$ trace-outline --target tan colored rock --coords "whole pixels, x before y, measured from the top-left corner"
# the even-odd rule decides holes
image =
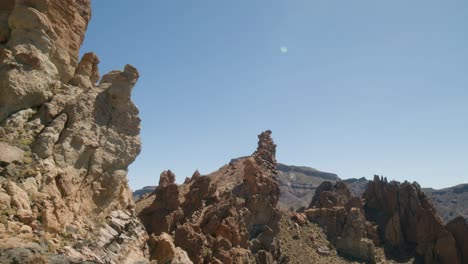
[[[375,246],[370,240],[365,238],[366,233],[366,221],[364,216],[362,212],[357,208],[352,208],[347,215],[343,230],[340,236],[337,240],[336,245],[337,251],[343,254],[366,262],[367,263],[376,263],[376,255]]]
[[[10,181],[5,185],[5,188],[8,194],[11,198],[11,206],[15,207],[18,209],[24,209],[29,210],[31,209],[30,204],[29,196],[28,195],[24,190],[17,186],[14,182]]]
[[[172,237],[166,233],[162,233],[161,235],[157,236],[152,235],[150,238],[149,242],[151,247],[151,252],[150,252],[152,261],[153,259],[155,260],[159,263],[166,263],[171,261],[175,257],[176,249]]]
[[[22,162],[24,158],[24,151],[16,147],[10,145],[6,143],[0,141],[0,165],[4,164],[5,165],[9,164],[13,162]]]
[[[291,212],[290,216],[292,220],[299,224],[299,225],[303,225],[307,223],[307,219],[304,213]]]
[[[44,208],[42,212],[41,219],[43,225],[46,230],[53,233],[58,233],[62,231],[62,227],[57,218],[57,216],[55,213],[55,209],[52,203],[51,202],[46,200],[45,202],[44,200]]]
[[[23,233],[30,234],[32,233],[32,229],[31,227],[27,225],[23,225],[22,227],[21,225],[20,232]]]
[[[0,2],[0,95],[0,136],[2,143],[17,149],[17,158],[4,157],[11,152],[0,153],[0,173],[9,179],[0,183],[0,208],[9,212],[8,232],[20,232],[22,222],[40,231],[34,234],[38,240],[46,240],[50,237],[56,237],[57,243],[58,260],[47,259],[52,263],[89,260],[99,263],[134,263],[144,258],[147,235],[135,215],[126,213],[109,216],[114,211],[122,212],[134,207],[126,176],[128,166],[140,152],[140,121],[137,108],[131,101],[131,92],[138,78],[138,71],[128,64],[123,71],[113,71],[105,76],[99,85],[98,58],[94,53],[85,54],[78,65],[78,55],[91,14],[90,0],[6,0]],[[89,248],[81,243],[82,239],[94,239],[93,235],[99,231],[102,223],[109,227],[107,234],[112,234],[112,240],[101,239]],[[33,238],[25,233],[21,237],[24,241],[16,244],[17,252],[28,251],[27,242]],[[78,240],[76,247],[62,248],[67,237],[57,235],[73,233],[73,239]],[[49,257],[49,249],[33,251],[43,253]],[[1,145],[2,150],[8,148]]]
[[[179,247],[177,247],[174,254],[174,258],[172,259],[171,264],[193,264],[193,263],[189,258],[186,252]]]
[[[328,238],[332,243],[336,243],[336,240],[340,235],[343,231],[343,227],[345,222],[346,216],[346,211],[344,207],[337,207],[333,208],[314,208],[305,210],[305,213],[309,221],[316,223],[325,230]]]
[[[96,84],[100,77],[98,66],[99,62],[99,59],[96,54],[92,53],[87,53],[83,55],[83,56],[75,71],[75,75],[71,81],[70,79],[70,84],[81,87],[86,88],[92,88]]]
[[[0,190],[0,210],[2,210],[3,211],[8,209],[11,208],[11,196],[8,195],[4,190]]]
[[[63,113],[55,118],[42,132],[37,138],[32,147],[33,151],[40,157],[44,159],[52,155],[53,147],[57,142],[59,138],[60,134],[63,130],[67,121],[67,114]]]
[[[32,223],[33,221],[37,219],[37,217],[35,213],[34,213],[30,210],[22,209],[18,209],[16,213],[16,216],[19,218],[20,222],[27,225]]]

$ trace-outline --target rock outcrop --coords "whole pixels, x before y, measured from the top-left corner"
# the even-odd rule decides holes
[[[154,199],[151,205],[141,210],[139,216],[150,236],[159,237],[164,234],[173,234],[174,246],[186,251],[192,263],[251,263],[255,261],[262,263],[273,263],[269,261],[280,257],[275,249],[274,237],[279,231],[280,212],[276,207],[279,197],[279,191],[275,176],[277,172],[276,168],[275,151],[276,146],[271,139],[271,132],[267,131],[259,135],[258,147],[253,155],[236,161],[207,176],[202,176],[197,172],[183,184],[178,186],[174,182],[175,177],[172,172],[166,171],[161,174],[159,185],[153,195]],[[157,250],[153,247],[150,251]],[[152,258],[157,259],[157,255]]]
[[[0,146],[0,206],[3,212],[0,227],[0,252],[13,256],[22,249],[27,257],[36,252],[48,252],[51,257],[124,263],[128,257],[134,259],[143,258],[146,234],[141,232],[142,226],[132,213],[133,203],[126,176],[128,167],[140,152],[140,122],[137,109],[129,96],[139,76],[137,70],[128,64],[123,71],[113,71],[103,76],[99,83],[98,58],[94,53],[86,53],[78,64],[78,55],[91,14],[90,0],[4,0],[0,5]],[[102,231],[101,224],[109,222],[109,227]],[[31,250],[32,243],[42,250]],[[92,243],[101,237],[103,242]],[[78,246],[72,241],[81,241]]]
[[[363,211],[363,205],[361,199],[357,197],[353,197],[345,183],[339,181],[334,184],[326,181],[321,184],[317,189],[311,203],[305,213],[308,219],[312,222],[316,223],[324,229],[330,242],[334,245],[340,254],[369,263],[376,263],[377,261],[374,242],[370,239],[373,229],[366,221]]]
[[[462,247],[460,239],[457,241],[447,228],[444,227],[441,220],[437,215],[434,207],[428,197],[421,190],[418,184],[405,182],[401,184],[397,182],[388,182],[386,179],[375,176],[373,181],[369,182],[368,187],[363,196],[365,203],[364,207],[367,220],[374,222],[378,225],[379,235],[385,245],[387,253],[397,259],[403,260],[415,256],[417,261],[425,263],[462,263],[460,258],[461,252],[457,249]]]

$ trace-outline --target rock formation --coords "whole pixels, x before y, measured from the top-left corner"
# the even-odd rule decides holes
[[[324,182],[317,190],[309,207],[305,212],[309,220],[318,224],[326,231],[328,239],[336,246],[337,251],[343,255],[373,263],[377,261],[376,246],[382,246],[385,250],[386,258],[407,262],[413,259],[418,263],[466,263],[467,242],[466,238],[468,227],[465,220],[461,217],[455,219],[445,227],[442,222],[428,197],[422,191],[417,183],[407,183],[389,182],[384,178],[376,176],[373,181],[369,182],[362,198],[353,197],[345,184],[341,182],[334,183]]]
[[[374,222],[378,225],[379,235],[381,239],[384,243],[388,254],[398,259],[409,259],[410,256],[415,256],[417,261],[425,263],[462,263],[460,257],[461,253],[459,249],[465,246],[460,238],[457,241],[448,229],[444,227],[441,220],[437,215],[434,207],[427,196],[422,191],[418,184],[405,182],[401,184],[397,182],[388,182],[386,179],[375,176],[373,181],[369,182],[368,187],[363,196],[365,203],[364,207],[367,220]],[[457,229],[457,224],[452,224],[453,229]]]
[[[327,236],[331,243],[335,245],[337,251],[343,255],[370,263],[375,263],[377,262],[374,242],[367,237],[372,237],[373,229],[366,221],[363,211],[362,201],[356,197],[352,197],[351,193],[348,188],[343,182],[339,181],[334,184],[327,181],[321,184],[317,189],[309,207],[305,212],[308,219],[325,229]]]
[[[280,259],[275,248],[274,237],[279,231],[280,212],[276,207],[279,196],[279,191],[275,176],[276,174],[275,145],[272,140],[270,130],[260,134],[258,147],[253,155],[236,161],[207,176],[202,176],[197,172],[183,184],[179,186],[174,183],[175,176],[169,170],[161,174],[159,185],[154,192],[152,204],[142,209],[139,215],[150,236],[158,241],[168,234],[173,234],[175,247],[179,247],[186,252],[193,263],[251,263],[255,261],[262,263],[270,263],[274,259]],[[150,247],[150,251],[157,250]]]
[[[111,261],[123,263],[129,258],[135,259],[143,258],[146,236],[141,225],[131,212],[133,203],[126,176],[128,165],[133,162],[141,149],[138,111],[129,96],[138,78],[138,71],[128,64],[123,71],[113,71],[103,76],[99,83],[98,58],[94,53],[86,53],[78,64],[78,55],[91,14],[90,0],[2,0],[0,7],[0,139],[0,206],[2,210],[0,248],[3,256],[11,256],[11,262],[20,250],[24,256],[34,257],[32,252],[47,252],[50,258],[64,258],[104,262]],[[4,257],[1,263],[10,263]]]

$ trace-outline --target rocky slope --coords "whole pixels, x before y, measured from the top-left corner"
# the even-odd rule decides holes
[[[0,207],[2,211],[0,226],[0,263],[28,263],[36,258],[48,262],[72,261],[79,262],[90,260],[100,263],[124,263],[131,260],[143,259],[146,236],[141,225],[132,212],[133,203],[126,176],[128,166],[136,157],[141,149],[138,111],[129,96],[138,78],[138,71],[128,64],[123,71],[113,71],[100,78],[98,67],[99,60],[95,54],[87,52],[79,62],[78,55],[91,14],[90,0],[2,0],[0,4],[0,148]]]

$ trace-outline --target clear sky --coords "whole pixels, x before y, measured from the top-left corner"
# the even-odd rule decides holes
[[[133,92],[133,99],[141,111],[143,151],[130,168],[129,175],[131,188],[157,184],[161,170],[172,169],[180,182],[198,168],[202,174],[216,170],[232,158],[252,153],[256,149],[257,136],[262,130],[271,129],[277,146],[277,159],[282,163],[308,166],[338,174],[341,178],[362,177],[371,178],[375,173],[391,179],[417,181],[424,187],[447,187],[468,181],[468,1],[402,0],[198,0],[115,0],[111,1],[93,0],[93,15],[82,52],[95,51],[101,59],[101,73],[123,68],[127,62],[139,68],[141,77]]]

